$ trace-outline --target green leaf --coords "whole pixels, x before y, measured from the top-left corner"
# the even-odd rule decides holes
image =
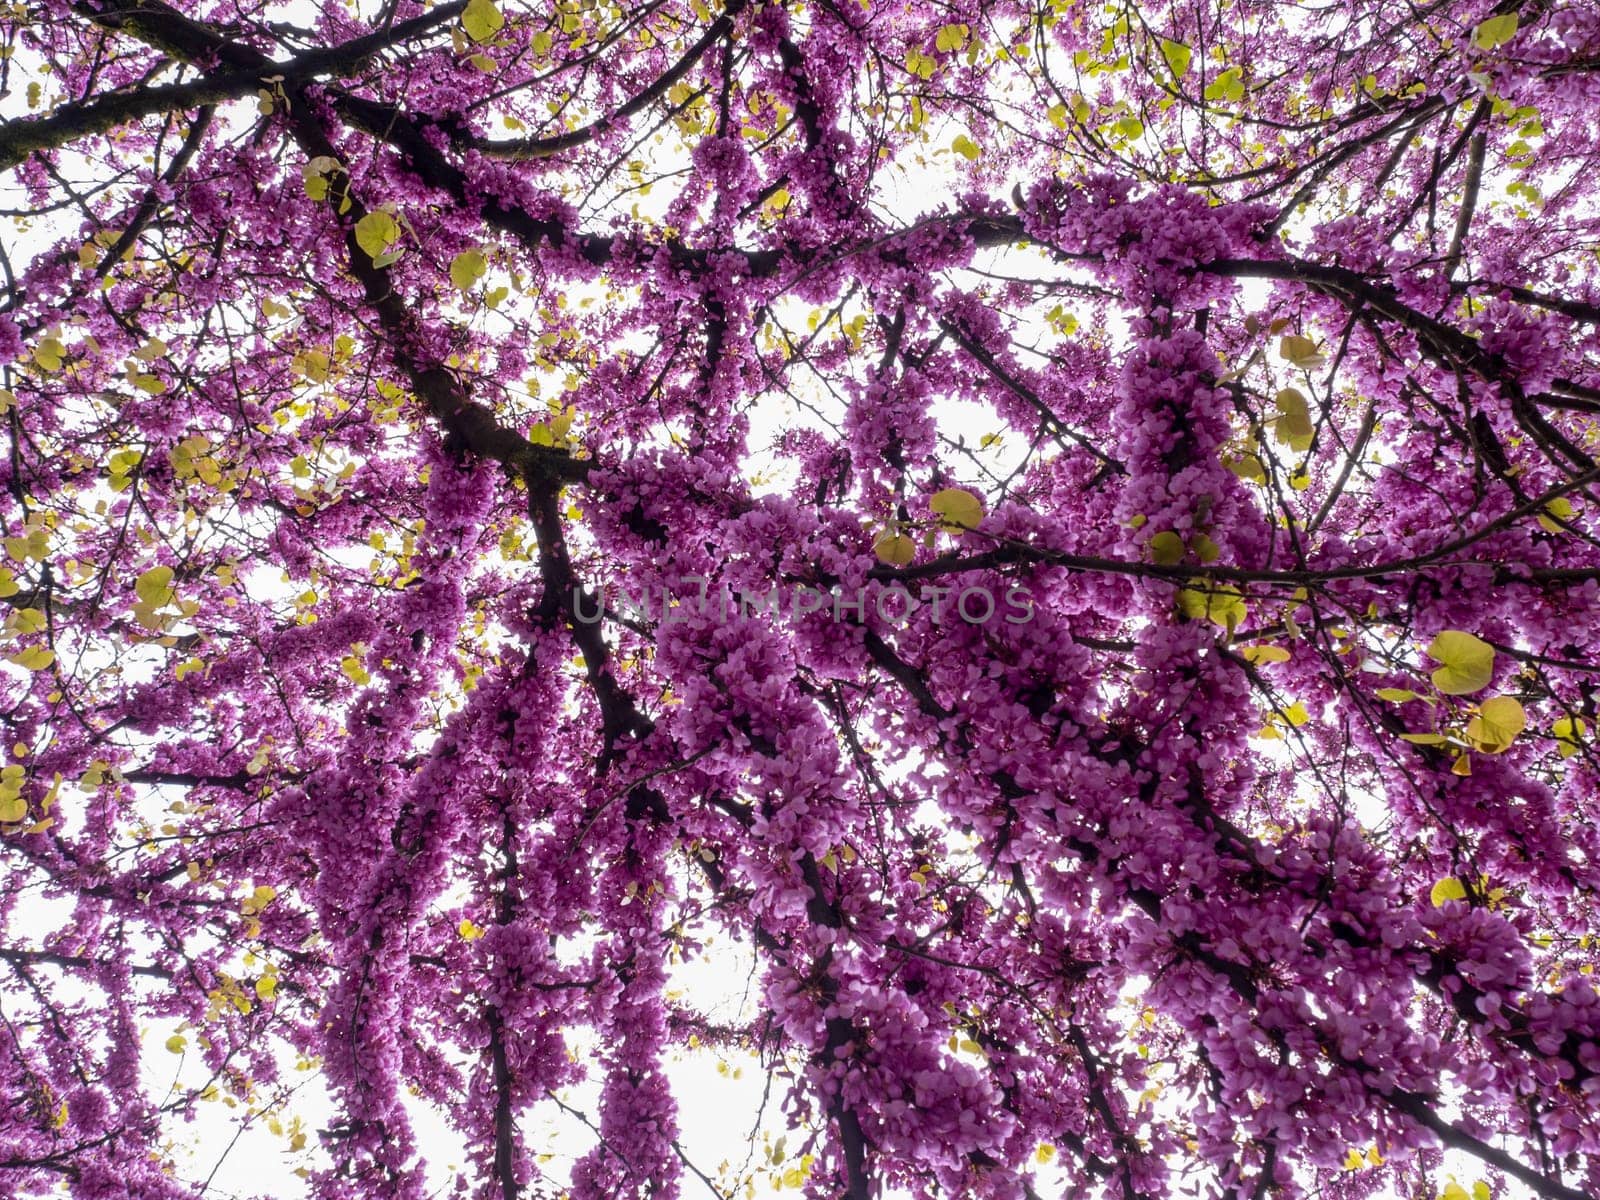
[[[1280,647],[1262,644],[1242,646],[1239,653],[1250,663],[1260,665],[1288,661],[1291,657],[1290,652]]]
[[[1472,42],[1479,50],[1488,51],[1495,49],[1509,41],[1517,31],[1519,23],[1518,16],[1515,12],[1489,18],[1478,24],[1472,33]]]
[[[1405,733],[1400,735],[1403,740],[1411,744],[1424,745],[1439,745],[1446,742],[1445,736],[1435,733]]]
[[[1227,585],[1208,585],[1201,581],[1199,586],[1180,589],[1177,598],[1180,611],[1191,619],[1206,619],[1232,630],[1244,621],[1247,615],[1247,606],[1238,590]]]
[[[307,349],[295,355],[292,361],[292,370],[315,383],[325,382],[329,376],[331,362],[328,353],[317,349]]]
[[[1431,901],[1436,908],[1451,900],[1464,900],[1468,896],[1462,882],[1453,877],[1446,877],[1436,882],[1431,889],[1430,896]]]
[[[30,671],[42,670],[50,666],[55,660],[55,653],[45,646],[34,646],[9,656],[10,661]]]
[[[1418,698],[1418,694],[1411,690],[1399,688],[1381,688],[1376,690],[1375,694],[1378,698],[1395,703],[1402,703]]]
[[[1148,543],[1152,561],[1158,565],[1173,565],[1181,562],[1185,556],[1187,549],[1181,537],[1175,531],[1163,531],[1155,534]]]
[[[468,292],[487,271],[487,260],[485,255],[479,248],[461,252],[453,258],[450,268],[450,278],[455,287],[463,292]]]
[[[32,351],[33,362],[44,372],[53,372],[60,370],[63,364],[65,351],[59,339],[52,337],[46,337]]]
[[[1556,720],[1552,726],[1552,735],[1557,742],[1558,753],[1562,759],[1568,758],[1579,752],[1581,740],[1587,732],[1587,724],[1582,718],[1564,717]]]
[[[982,153],[981,147],[963,134],[955,138],[952,144],[951,149],[969,161],[975,161]]]
[[[1575,514],[1571,502],[1564,497],[1558,497],[1545,505],[1545,512],[1539,515],[1537,519],[1541,527],[1553,534],[1567,532],[1559,522],[1570,521]]]
[[[972,493],[962,488],[946,488],[934,494],[929,502],[931,510],[941,518],[941,527],[947,531],[954,532],[976,529],[983,518],[983,511],[979,499]]]
[[[970,31],[966,24],[951,24],[942,27],[938,32],[936,38],[936,47],[941,52],[948,53],[960,50],[965,47],[969,39]]]
[[[1310,449],[1316,428],[1310,416],[1308,398],[1296,388],[1286,388],[1279,391],[1275,397],[1280,415],[1272,421],[1274,437],[1298,453]],[[1308,338],[1293,339],[1311,345],[1314,353],[1316,347]]]
[[[379,258],[400,235],[400,229],[393,216],[385,212],[375,211],[364,215],[356,224],[354,232],[358,246],[373,259]]]
[[[1239,478],[1247,482],[1265,483],[1268,477],[1259,456],[1249,451],[1243,451],[1236,455],[1224,455],[1221,463]]]
[[[1326,360],[1315,340],[1299,335],[1286,335],[1280,339],[1279,348],[1280,356],[1296,367],[1302,369],[1310,369],[1324,365]]]
[[[462,28],[474,42],[482,43],[493,37],[504,25],[504,18],[493,0],[470,0],[462,14]]]
[[[889,565],[902,566],[908,565],[915,558],[915,544],[911,539],[895,532],[886,532],[877,538],[874,544],[874,551],[879,560]]]
[[[1231,67],[1220,74],[1204,89],[1203,98],[1208,101],[1219,101],[1236,102],[1242,99],[1245,93],[1242,77],[1241,68]]]
[[[165,604],[172,598],[174,591],[172,584],[174,577],[173,568],[164,565],[154,567],[142,573],[135,582],[135,592],[140,601],[151,606],[160,606]]]
[[[1495,653],[1493,648],[1473,634],[1454,630],[1446,630],[1437,635],[1427,648],[1426,653],[1442,665],[1432,673],[1432,679],[1436,688],[1445,695],[1469,695],[1487,686],[1493,676]]]
[[[1500,753],[1509,748],[1516,738],[1526,727],[1526,713],[1521,704],[1513,697],[1499,696],[1483,702],[1478,713],[1467,725],[1465,735],[1475,748],[1487,753]]]
[[[330,156],[315,156],[303,165],[302,170],[305,191],[311,200],[320,201],[327,197],[330,185],[329,175],[342,169],[338,160]]]
[[[1161,43],[1161,51],[1164,59],[1175,80],[1181,80],[1188,71],[1193,53],[1187,45],[1162,38]]]

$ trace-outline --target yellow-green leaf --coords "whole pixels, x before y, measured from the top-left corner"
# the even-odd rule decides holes
[[[341,169],[341,165],[336,158],[324,155],[314,157],[306,162],[302,167],[304,187],[308,197],[315,201],[321,201],[327,197],[330,184],[329,175]]]
[[[32,356],[34,363],[44,372],[52,372],[60,370],[64,362],[65,350],[58,338],[46,337],[34,348]]]
[[[1418,698],[1418,694],[1408,689],[1396,688],[1381,688],[1376,690],[1375,694],[1378,698],[1395,703],[1402,703]]]
[[[1545,504],[1545,512],[1540,514],[1537,519],[1540,526],[1549,532],[1555,534],[1566,532],[1561,522],[1570,521],[1574,515],[1574,509],[1570,501],[1563,497],[1559,497]]]
[[[1244,98],[1245,90],[1242,80],[1242,73],[1240,67],[1231,67],[1221,73],[1204,90],[1204,99],[1208,101],[1219,101],[1236,102]]]
[[[450,277],[455,287],[464,292],[470,290],[487,271],[487,260],[485,255],[480,249],[471,249],[456,255],[452,261],[450,268]]]
[[[1156,565],[1173,565],[1181,562],[1188,550],[1181,537],[1175,532],[1170,530],[1156,533],[1149,541],[1149,548],[1151,559]]]
[[[1514,697],[1496,696],[1483,702],[1477,715],[1470,720],[1465,731],[1466,737],[1478,749],[1488,753],[1499,753],[1508,748],[1526,727],[1526,715],[1522,705]]]
[[[982,520],[983,512],[980,502],[974,494],[962,488],[946,488],[935,493],[929,500],[930,508],[941,520],[941,528],[954,532],[976,529]]]
[[[1445,877],[1436,882],[1431,889],[1430,898],[1433,905],[1439,907],[1451,900],[1466,900],[1467,893],[1462,883],[1454,877]],[[1464,1192],[1461,1200],[1466,1200]]]
[[[315,383],[325,382],[329,376],[331,361],[328,353],[317,349],[306,349],[295,355],[291,365],[297,373]]]
[[[174,572],[170,566],[155,566],[142,573],[135,582],[135,592],[140,601],[152,606],[160,606],[172,599]]]
[[[895,532],[886,532],[877,538],[874,544],[874,551],[879,560],[889,565],[904,566],[910,563],[915,557],[915,544],[911,539]]]
[[[1552,726],[1552,735],[1556,739],[1558,752],[1561,758],[1568,758],[1580,751],[1580,741],[1587,732],[1587,724],[1582,718],[1564,717],[1556,720]]]
[[[1479,23],[1475,28],[1472,35],[1473,44],[1480,50],[1487,51],[1495,49],[1509,41],[1516,34],[1519,24],[1518,15],[1513,12],[1489,18]]]
[[[12,616],[9,623],[16,634],[23,635],[42,631],[47,626],[47,619],[42,609],[30,608],[17,609]]]
[[[367,213],[356,224],[354,232],[357,243],[370,258],[379,259],[392,243],[398,239],[400,232],[399,226],[394,217],[386,212],[376,211]]]
[[[1161,43],[1162,55],[1175,80],[1180,80],[1185,76],[1189,68],[1193,52],[1187,45],[1162,38]]]
[[[1313,339],[1297,335],[1286,335],[1280,339],[1279,350],[1280,356],[1297,368],[1308,369],[1324,365],[1326,360],[1319,346]]]
[[[1227,585],[1204,585],[1180,589],[1177,599],[1180,611],[1187,617],[1194,619],[1204,618],[1231,630],[1242,624],[1247,615],[1247,606],[1238,590]]]
[[[481,43],[494,36],[504,25],[504,17],[492,0],[470,0],[462,14],[462,28],[473,41]]]
[[[1432,673],[1433,684],[1442,693],[1448,695],[1469,695],[1487,686],[1493,676],[1495,652],[1492,647],[1471,633],[1447,629],[1437,635],[1427,647],[1427,654],[1442,665]]]
[[[50,649],[43,646],[34,646],[8,656],[10,661],[30,671],[37,671],[47,669],[55,660],[55,653]]]
[[[1239,478],[1248,482],[1265,483],[1268,477],[1260,458],[1253,452],[1245,451],[1235,456],[1229,455],[1222,458],[1222,464]]]
[[[1243,646],[1239,652],[1249,662],[1256,665],[1261,665],[1289,661],[1291,657],[1290,652],[1280,647],[1262,644]]]
[[[1278,392],[1275,399],[1280,414],[1272,423],[1275,438],[1297,452],[1302,452],[1310,447],[1315,429],[1309,410],[1309,403],[1306,396],[1296,388],[1285,388]]]
[[[969,161],[975,161],[982,153],[981,147],[963,134],[955,138],[952,144],[951,149]]]

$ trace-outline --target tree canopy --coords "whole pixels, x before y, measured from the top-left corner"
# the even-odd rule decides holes
[[[184,1152],[198,1125],[267,1140],[311,1198],[627,1198],[801,1194],[822,1198],[1590,1197],[1600,1192],[1600,997],[1594,985],[1600,794],[1600,9],[1584,0],[1390,2],[889,0],[28,1],[0,13],[1,416],[0,1191],[19,1196],[198,1198],[232,1141]],[[719,1165],[684,1139],[688,1069],[754,1070],[787,1135]],[[743,964],[746,1003],[720,1008],[692,983],[701,964]],[[580,1130],[559,1154],[537,1132],[552,1111]]]

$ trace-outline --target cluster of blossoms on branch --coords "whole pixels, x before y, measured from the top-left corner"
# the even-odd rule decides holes
[[[1382,4],[992,2],[370,0],[286,7],[225,0],[40,0],[0,9],[0,750],[0,1192],[103,1200],[298,1193],[321,1200],[745,1197],[1413,1197],[1582,1199],[1600,1192],[1600,996],[1593,981],[1600,856],[1600,10],[1578,0],[1446,0],[1423,11]],[[726,1094],[752,1104],[716,1141],[702,1116]]]

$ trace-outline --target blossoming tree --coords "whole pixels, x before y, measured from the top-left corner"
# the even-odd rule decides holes
[[[0,789],[0,1186],[9,1196],[198,1197],[209,1180],[173,1147],[197,1112],[276,1132],[309,1197],[662,1197],[791,1191],[818,1197],[1593,1196],[1600,1187],[1600,996],[1594,988],[1600,642],[1600,10],[1582,0],[1389,3],[749,0],[363,0],[300,6],[225,0],[33,0],[0,15],[0,165],[6,173],[0,324],[4,764]],[[756,1061],[791,1133],[779,1170],[703,1162],[681,1138],[686,1058],[740,1052]],[[728,1020],[674,981],[697,956],[750,959],[752,1003]],[[555,1158],[532,1131],[553,1104],[582,1121],[584,1149]],[[304,1124],[293,1114],[308,1087],[333,1115]]]

